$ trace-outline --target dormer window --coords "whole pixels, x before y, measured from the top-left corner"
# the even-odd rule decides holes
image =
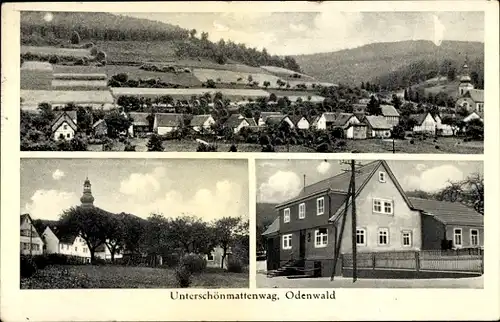
[[[386,182],[386,173],[382,171],[380,171],[379,174],[379,182],[384,183]]]

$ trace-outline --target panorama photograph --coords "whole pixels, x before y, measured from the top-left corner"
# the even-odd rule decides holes
[[[482,289],[484,282],[484,174],[483,163],[478,161],[326,160],[257,160],[256,228],[257,252],[257,287],[264,288],[453,288]]]
[[[21,159],[20,234],[20,289],[169,288],[247,288],[249,284],[248,179],[248,160],[118,159],[35,159]]]
[[[334,10],[326,3],[310,3],[316,10],[304,12],[160,12],[139,13],[22,11],[20,26],[20,151],[50,151],[295,152],[436,153],[481,154],[484,149],[484,12],[341,12]]]

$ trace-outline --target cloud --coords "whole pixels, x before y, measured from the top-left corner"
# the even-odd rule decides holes
[[[463,180],[464,176],[463,172],[456,167],[451,165],[443,165],[428,169],[424,171],[418,176],[409,176],[405,177],[404,182],[408,190],[421,190],[429,192],[433,192],[441,189],[447,186],[449,181],[456,181]]]
[[[302,32],[307,30],[307,26],[303,24],[297,24],[291,23],[289,26],[290,30],[293,32]]]
[[[110,206],[114,209],[108,209],[106,210],[118,212],[124,209],[141,217],[146,218],[152,213],[160,214],[170,218],[185,215],[192,215],[200,218],[205,221],[209,221],[225,217],[248,216],[248,213],[241,213],[241,194],[245,193],[242,189],[240,185],[226,180],[216,182],[215,186],[202,188],[196,191],[192,195],[186,196],[175,190],[171,190],[167,192],[162,196],[146,204],[138,204],[133,202],[133,200],[128,201],[124,204],[115,204]],[[247,209],[248,205],[243,205],[243,209]]]
[[[324,174],[330,169],[331,165],[330,163],[326,161],[322,161],[316,168],[319,173]]]
[[[216,31],[221,32],[225,32],[229,31],[230,28],[223,24],[216,21],[213,22],[213,27],[214,27]]]
[[[79,204],[78,196],[74,193],[55,190],[45,190],[41,189],[36,191],[30,199],[31,201],[24,206],[24,212],[29,213],[33,218],[42,219],[55,220],[59,219],[59,216],[63,211]]]
[[[424,164],[418,164],[414,167],[419,171],[423,171],[428,167]]]
[[[57,169],[53,172],[52,177],[55,180],[59,180],[65,176],[65,173],[62,171],[58,169]]]
[[[301,181],[299,177],[296,173],[287,171],[278,171],[268,178],[267,182],[262,183],[259,188],[259,200],[262,202],[277,203],[293,197],[297,195],[300,191],[302,187]]]
[[[433,41],[436,46],[440,46],[443,39],[446,28],[445,27],[441,22],[438,16],[434,15],[433,15],[434,35]]]
[[[161,179],[166,180],[165,176],[166,172],[164,168],[160,167],[156,167],[152,172],[148,173],[133,173],[126,179],[121,182],[119,191],[126,195],[135,196],[139,198],[149,195],[153,192],[158,192],[161,187]]]

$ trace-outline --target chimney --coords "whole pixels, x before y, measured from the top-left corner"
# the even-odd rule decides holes
[[[306,184],[306,176],[304,173],[303,178],[303,191],[305,194]]]

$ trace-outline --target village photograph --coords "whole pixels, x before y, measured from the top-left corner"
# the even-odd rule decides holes
[[[320,152],[481,154],[484,150],[484,12],[339,12],[326,3],[310,3],[316,11],[294,12],[160,12],[136,13],[22,11],[20,25],[20,151],[94,151],[239,152]]]
[[[160,288],[247,288],[249,284],[248,160],[196,159],[35,159],[21,159],[20,270],[20,289]]]
[[[474,161],[296,160],[256,160],[257,287],[266,288],[483,288],[484,258],[484,175],[482,162]]]

